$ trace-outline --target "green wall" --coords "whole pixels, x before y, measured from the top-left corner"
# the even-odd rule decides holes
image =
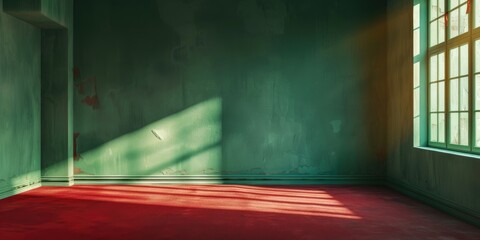
[[[32,161],[42,169],[35,168],[36,178],[41,174],[43,184],[64,185],[69,185],[73,179],[73,125],[72,121],[73,73],[73,0],[4,0],[1,5],[5,19],[12,19],[20,26],[25,26],[38,35],[34,38],[21,35],[14,25],[5,25],[5,42],[1,67],[5,70],[5,79],[20,86],[21,82],[14,78],[24,78],[27,73],[34,79],[24,85],[34,89],[27,92],[21,88],[15,89],[7,86],[3,89],[6,97],[13,96],[17,97],[3,102],[7,115],[7,120],[21,124],[34,124],[35,130],[19,125],[14,128],[9,128],[9,122],[5,121],[5,126],[12,136],[6,134],[4,139],[13,143],[15,151],[22,151],[23,143],[30,147],[22,134],[14,136],[24,131],[31,132],[31,140],[37,148],[34,156],[28,156],[26,161]],[[22,162],[8,161],[5,170],[22,166]],[[25,104],[25,100],[34,98],[37,104],[33,110]],[[20,111],[33,112],[18,121]],[[6,159],[13,159],[7,150]],[[32,62],[27,66],[25,58]],[[1,145],[9,149],[10,145]],[[36,48],[23,47],[32,45]],[[36,71],[30,72],[30,67]],[[18,93],[19,89],[25,91]],[[25,97],[28,93],[32,96]]]
[[[41,132],[40,121],[40,68],[41,48],[40,44],[41,34],[40,30],[3,12],[3,1],[0,0],[0,195],[16,188],[40,182],[40,136]]]
[[[76,177],[211,175],[234,176],[263,176],[267,175],[298,176],[382,176],[385,168],[386,120],[386,1],[371,1],[367,4],[354,0],[330,1],[304,0],[300,1],[264,0],[206,0],[202,1],[148,0],[138,2],[119,0],[83,0],[74,2],[74,62],[75,66],[74,131],[77,135],[75,170]]]
[[[73,96],[73,0],[42,0],[41,5],[41,12],[60,27],[54,28],[45,28],[42,32],[42,180],[44,184],[59,185],[69,185],[73,183],[73,108],[72,100]]]
[[[388,154],[387,171],[387,176],[390,182],[399,189],[425,200],[431,205],[437,206],[465,219],[480,225],[480,158],[447,153],[430,149],[413,147],[413,70],[412,55],[413,51],[412,20],[412,1],[390,0],[388,7],[389,22],[388,27],[388,99],[388,141],[387,150]]]

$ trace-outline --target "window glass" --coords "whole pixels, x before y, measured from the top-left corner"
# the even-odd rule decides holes
[[[438,111],[444,112],[445,110],[445,83],[443,82],[439,82],[438,85]]]
[[[458,48],[455,48],[450,50],[450,77],[457,77],[459,73],[458,74],[458,70],[459,66],[458,67],[459,62],[458,57],[459,59]]]
[[[469,62],[468,53],[468,45],[464,45],[460,47],[460,75],[467,75],[468,73],[468,66],[469,68],[468,60]]]
[[[413,15],[413,28],[416,29],[420,27],[420,6],[421,5],[417,4],[414,6]]]
[[[480,110],[480,75],[476,75],[475,79],[475,110]]]
[[[460,145],[462,145],[467,146],[468,144],[469,135],[468,132],[468,113],[460,113]]]
[[[459,10],[457,9],[453,10],[451,10],[449,17],[449,24],[450,38],[453,38],[459,35]]]
[[[437,22],[436,20],[430,23],[430,46],[434,46],[437,45],[438,41],[438,33]]]
[[[475,16],[474,17],[474,27],[476,28],[480,26],[480,10],[478,9],[480,6],[480,0],[475,0],[474,3],[473,7],[470,9],[473,10]]]
[[[469,22],[467,10],[467,6],[465,3],[461,8],[460,6],[459,15],[459,19],[458,28],[459,34],[462,34],[468,32],[469,26]]]
[[[468,101],[468,79],[467,77],[463,77],[460,81],[460,103],[460,110],[463,111],[468,111],[469,107],[468,106],[469,102]]]
[[[445,55],[446,54],[442,53],[438,55],[438,80],[444,80],[445,78]]]
[[[459,119],[458,113],[451,113],[450,116],[450,143],[453,144],[458,145],[459,143],[459,128],[458,117]]]
[[[450,82],[450,111],[458,111],[458,79],[451,79]]]
[[[476,115],[475,126],[476,126],[475,135],[475,145],[476,147],[480,147],[480,113],[477,112],[475,115]]]
[[[443,143],[445,142],[445,114],[443,113],[439,113],[438,116],[438,142]]]
[[[438,140],[437,135],[438,137],[437,119],[438,121],[437,115],[438,114],[434,113],[430,115],[430,141],[435,142],[439,141]]]
[[[437,83],[432,83],[430,87],[430,111],[433,112],[437,112],[438,110],[438,100],[437,95],[438,91],[437,87]]]

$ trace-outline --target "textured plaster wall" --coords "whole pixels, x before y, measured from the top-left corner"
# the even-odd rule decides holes
[[[201,0],[181,1],[175,0],[113,1],[75,0],[74,29],[74,90],[75,174],[101,176],[110,175],[277,175],[382,175],[385,167],[386,150],[386,2],[345,0],[336,1],[240,0]]]
[[[0,193],[4,192],[23,185],[39,182],[40,176],[40,94],[40,36],[40,30],[3,12],[3,1],[0,0]]]

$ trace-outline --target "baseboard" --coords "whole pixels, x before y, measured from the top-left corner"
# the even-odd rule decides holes
[[[213,175],[164,176],[85,176],[82,175],[74,177],[74,183],[77,184],[234,184],[257,185],[314,185],[321,184],[356,185],[382,185],[384,180],[382,176],[309,176],[265,175],[225,175],[221,176]]]
[[[22,184],[16,185],[17,186],[12,186],[7,189],[3,188],[5,189],[0,190],[0,199],[4,199],[21,193],[40,187],[41,187],[41,185],[40,180],[33,182],[29,181]]]
[[[63,176],[42,176],[41,178],[42,182],[42,186],[72,186],[74,183],[73,177]]]
[[[453,202],[436,195],[424,191],[414,186],[391,179],[387,179],[386,184],[389,187],[393,189],[410,197],[425,203],[428,205],[471,224],[480,227],[480,212],[461,206]]]

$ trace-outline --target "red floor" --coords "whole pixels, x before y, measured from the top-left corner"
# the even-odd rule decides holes
[[[10,240],[19,239],[180,239],[261,239],[266,240],[291,239],[480,239],[480,229],[460,221],[390,190],[378,187],[352,187],[324,186],[312,187],[284,186],[280,187],[224,185],[117,186],[77,186],[66,188],[43,187],[0,201],[0,239]]]

